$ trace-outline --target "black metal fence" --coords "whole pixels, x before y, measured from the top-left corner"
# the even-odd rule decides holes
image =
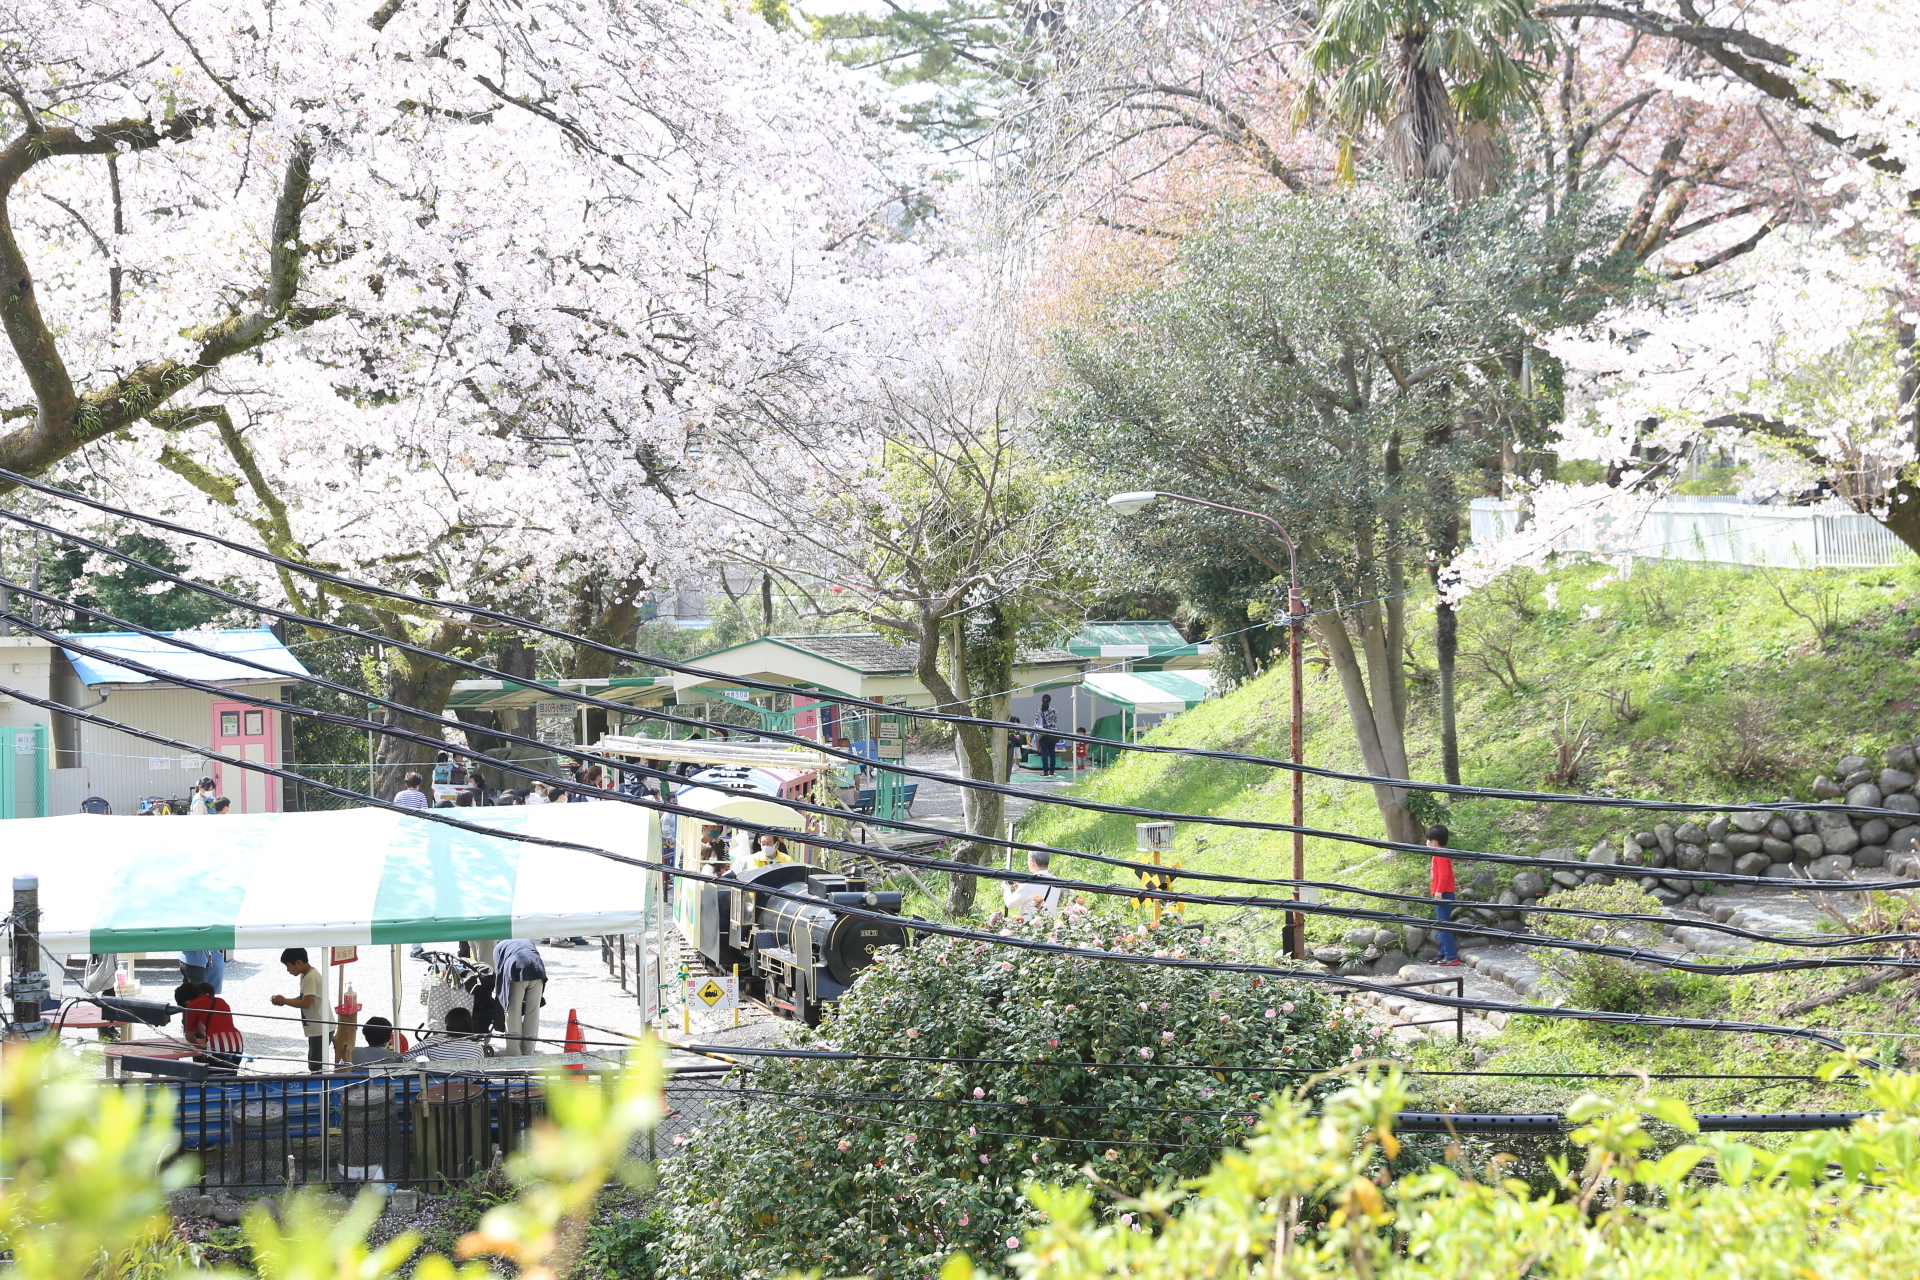
[[[530,1077],[434,1075],[295,1075],[199,1081],[120,1080],[117,1087],[172,1093],[182,1155],[199,1161],[199,1190],[285,1187],[296,1184],[402,1183],[435,1192],[471,1177],[518,1147],[546,1104],[539,1081]]]

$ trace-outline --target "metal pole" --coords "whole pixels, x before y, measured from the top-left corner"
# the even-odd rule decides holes
[[[1304,874],[1304,770],[1298,766],[1303,765],[1303,645],[1306,608],[1294,567],[1289,591],[1291,691],[1291,738],[1292,760],[1296,766],[1292,778],[1293,866],[1293,898],[1297,902],[1302,899]],[[1297,961],[1305,958],[1303,912],[1290,912],[1293,937],[1293,956]]]
[[[401,953],[399,944],[393,944],[389,946],[390,956],[391,998],[391,1020],[396,1029],[401,1026],[402,986],[403,981]]]
[[[7,995],[12,1003],[12,1019],[16,1034],[28,1038],[42,1035],[48,1029],[41,1017],[43,1000],[48,989],[48,977],[40,968],[39,885],[37,875],[17,875],[13,881],[13,927],[10,981],[7,985]]]

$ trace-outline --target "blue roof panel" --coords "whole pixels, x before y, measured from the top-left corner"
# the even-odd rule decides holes
[[[176,647],[161,640],[134,633],[68,633],[61,637],[104,654],[119,654],[180,678],[212,682],[271,681],[271,676],[247,666]],[[310,674],[285,645],[267,629],[244,630],[181,631],[161,634],[178,636],[186,642],[265,665],[294,678]],[[65,650],[81,681],[88,685],[161,683],[154,678],[96,657]]]

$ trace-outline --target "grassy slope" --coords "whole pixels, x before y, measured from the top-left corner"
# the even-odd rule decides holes
[[[1810,779],[1848,751],[1914,737],[1920,722],[1920,668],[1909,632],[1920,620],[1920,569],[1764,574],[1746,570],[1652,562],[1622,579],[1603,565],[1572,566],[1544,575],[1523,573],[1465,606],[1458,706],[1463,778],[1468,784],[1543,789],[1563,724],[1592,738],[1576,790],[1702,802],[1807,795]],[[1133,754],[1080,785],[1088,797],[1171,810],[1285,822],[1290,812],[1289,777],[1283,770]],[[1648,825],[1612,810],[1466,799],[1448,808],[1459,846],[1513,853],[1592,842]],[[1589,1031],[1522,1021],[1505,1037],[1510,1052],[1585,1069],[1605,1061],[1692,1065],[1707,1069],[1733,1052],[1725,1037],[1663,1037]],[[1288,722],[1286,675],[1281,670],[1164,725],[1152,741],[1285,756]],[[1174,859],[1188,866],[1278,877],[1291,874],[1288,836],[1183,823]],[[1424,884],[1425,861],[1316,838],[1308,844],[1309,876],[1377,889],[1409,889]],[[1337,685],[1321,667],[1309,666],[1306,752],[1309,763],[1356,771],[1361,768]],[[1054,808],[1029,817],[1022,834],[1059,845],[1122,852],[1133,848],[1132,819]],[[1417,682],[1409,736],[1416,777],[1440,776],[1430,627],[1423,609],[1414,613]],[[1363,786],[1309,779],[1308,825],[1374,837],[1383,831],[1369,791]],[[1842,979],[1795,975],[1729,983],[1728,1008],[1756,1018],[1795,993],[1825,989]],[[1822,1014],[1821,1026],[1885,1026],[1888,1016],[1910,1021],[1871,996]],[[1805,1052],[1745,1038],[1735,1057],[1751,1066],[1808,1061]],[[1486,638],[1510,651],[1521,683],[1510,690],[1488,668],[1509,674]],[[1821,640],[1801,613],[1836,623]],[[1337,936],[1343,926],[1320,920],[1316,935]]]

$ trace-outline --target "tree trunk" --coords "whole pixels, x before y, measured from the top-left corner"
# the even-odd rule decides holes
[[[939,659],[948,624],[946,619],[928,618],[921,621],[916,674],[925,688],[935,697],[937,709],[967,714],[969,703],[955,688],[966,680],[964,644],[948,644],[957,680],[950,682],[942,671]],[[988,732],[977,725],[955,725],[956,762],[966,780],[989,782],[997,781],[994,745]],[[965,824],[968,834],[1001,836],[1004,828],[1005,802],[1003,794],[968,788],[963,793]],[[960,919],[973,914],[978,879],[970,874],[950,874],[946,908],[951,919]],[[950,855],[955,860],[974,865],[984,864],[994,847],[969,839]]]
[[[1349,634],[1344,611],[1320,613],[1309,624],[1327,652],[1340,682],[1366,771],[1377,777],[1405,778],[1407,774],[1404,735],[1404,702],[1395,707],[1391,670],[1400,664],[1368,661],[1364,666]],[[1406,808],[1407,788],[1376,784],[1372,788],[1389,840],[1418,844],[1414,823]],[[1363,647],[1367,653],[1384,652],[1386,639],[1378,605],[1360,609]],[[1373,613],[1373,625],[1368,625],[1368,611]]]
[[[619,646],[630,640],[638,620],[639,600],[645,589],[645,580],[636,574],[607,586],[595,579],[581,584],[570,611],[569,630],[599,644]],[[566,674],[575,679],[607,678],[615,674],[616,658],[612,654],[584,645],[574,646]],[[584,745],[591,745],[608,732],[608,711],[598,708],[585,709]]]
[[[390,650],[385,696],[428,715],[442,715],[462,669],[449,662]],[[376,745],[376,795],[389,800],[403,787],[405,774],[412,770],[430,770],[436,754],[436,747],[381,734]],[[473,635],[465,626],[441,625],[425,640],[414,640],[439,653],[452,653]],[[440,726],[418,716],[388,711],[388,723],[436,741],[444,740]],[[394,635],[407,635],[406,621],[390,615],[383,629]]]

